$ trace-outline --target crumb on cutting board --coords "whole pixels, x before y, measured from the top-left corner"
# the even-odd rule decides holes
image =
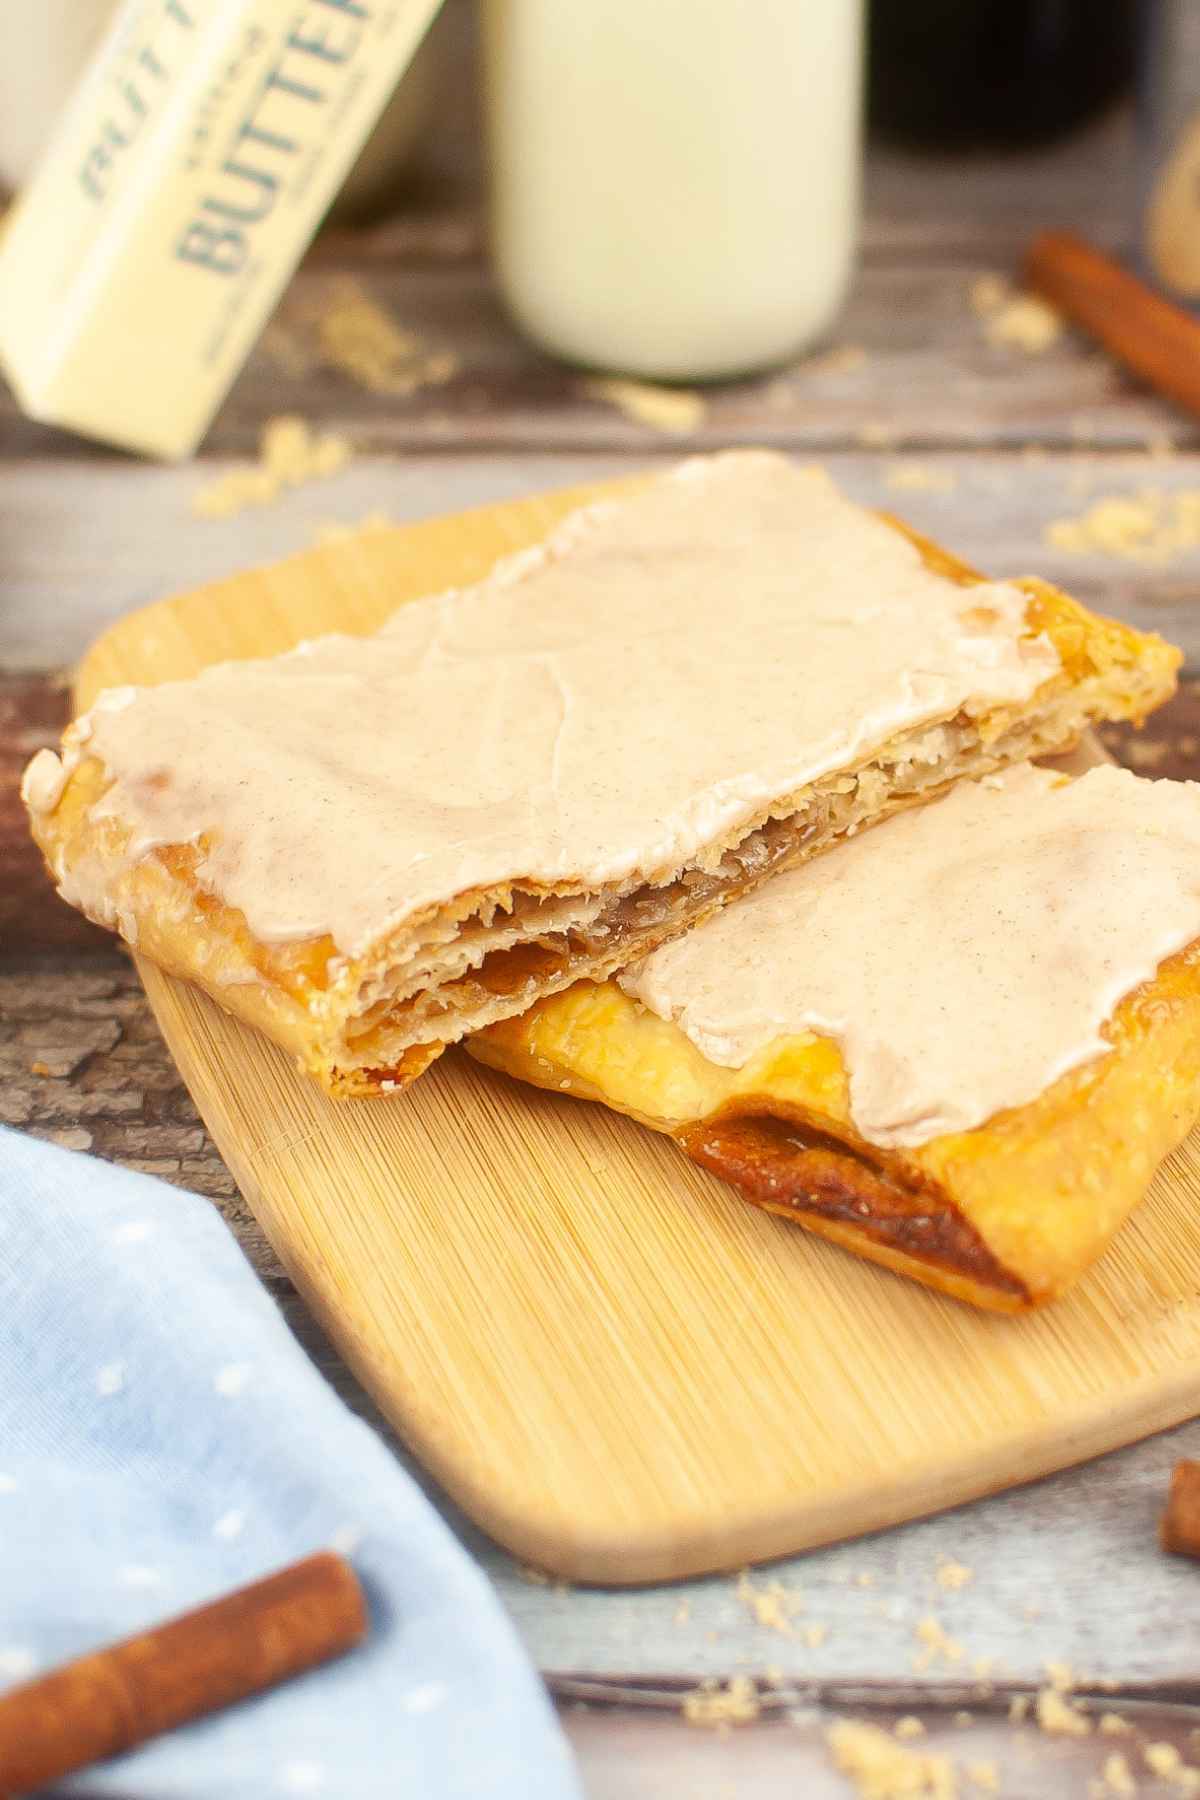
[[[836,1721],[826,1732],[826,1742],[836,1768],[850,1780],[862,1800],[956,1800],[959,1792],[953,1760],[944,1755],[907,1749],[879,1727],[849,1720]]]

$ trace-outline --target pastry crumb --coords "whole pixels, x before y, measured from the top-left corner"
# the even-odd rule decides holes
[[[932,467],[927,464],[914,461],[899,461],[890,465],[885,474],[885,483],[890,489],[914,492],[945,493],[953,491],[957,484],[957,478],[952,470]]]
[[[1090,1721],[1078,1708],[1065,1698],[1059,1688],[1044,1688],[1038,1693],[1036,1703],[1036,1716],[1039,1727],[1046,1735],[1075,1736],[1089,1735],[1091,1729]]]
[[[962,1660],[963,1646],[946,1633],[939,1620],[930,1615],[918,1621],[914,1633],[921,1647],[913,1658],[913,1667],[916,1672],[924,1672],[940,1656],[948,1663],[955,1664]]]
[[[1053,306],[1039,296],[1013,287],[1004,277],[991,272],[978,278],[971,284],[970,301],[972,309],[982,322],[985,336],[991,345],[1018,349],[1034,355],[1042,353],[1060,339],[1064,324],[1062,316]]]
[[[999,1793],[999,1774],[998,1765],[993,1761],[976,1761],[966,1764],[965,1769],[966,1776],[971,1783],[985,1792]]]
[[[856,441],[865,448],[888,449],[896,443],[899,434],[895,426],[884,420],[875,419],[865,421],[855,432]]]
[[[609,403],[631,420],[668,435],[685,435],[699,428],[707,416],[707,402],[699,393],[686,389],[669,387],[616,376],[591,378],[583,383],[583,391],[592,398]]]
[[[788,1589],[781,1582],[773,1581],[763,1587],[756,1586],[744,1571],[738,1578],[737,1596],[759,1624],[787,1636],[794,1636],[793,1618],[803,1610],[803,1597],[799,1589]]]
[[[690,1617],[690,1602],[685,1598],[678,1605],[673,1616],[673,1623],[678,1626],[686,1624]]]
[[[734,1676],[725,1684],[703,1684],[682,1696],[683,1715],[688,1723],[697,1726],[721,1729],[733,1725],[747,1723],[757,1718],[761,1710],[754,1682],[745,1676]]]
[[[459,358],[449,351],[433,350],[403,325],[353,277],[343,276],[326,285],[318,295],[289,297],[262,337],[264,351],[286,374],[302,376],[321,366],[337,370],[368,392],[405,398],[425,387],[443,385],[459,371]]]
[[[843,1719],[830,1727],[825,1738],[835,1767],[852,1782],[861,1800],[956,1800],[958,1790],[953,1761],[946,1756],[907,1749],[877,1727]]]
[[[806,374],[843,374],[853,372],[864,366],[867,360],[867,352],[863,346],[855,344],[833,346],[806,359],[798,365],[796,372]]]
[[[823,1623],[815,1622],[805,1626],[801,1633],[804,1642],[808,1648],[814,1649],[820,1648],[826,1640],[828,1633],[828,1627]]]
[[[974,1569],[952,1559],[946,1559],[939,1562],[935,1574],[935,1578],[941,1587],[948,1591],[956,1591],[970,1584],[974,1578]]]
[[[1061,1692],[1068,1691],[1077,1684],[1074,1670],[1069,1663],[1050,1660],[1042,1665],[1047,1678],[1053,1688]]]
[[[1017,1724],[1024,1722],[1028,1717],[1030,1705],[1030,1697],[1026,1694],[1017,1694],[1010,1702],[1008,1713],[1009,1722]]]
[[[1106,1758],[1102,1768],[1102,1777],[1105,1789],[1109,1794],[1125,1797],[1137,1796],[1137,1784],[1127,1761],[1121,1753],[1113,1752]]]
[[[898,1719],[893,1728],[893,1734],[897,1739],[906,1740],[913,1739],[925,1735],[925,1727],[920,1718],[914,1715],[905,1715]]]
[[[1146,488],[1133,494],[1102,496],[1078,516],[1055,519],[1047,525],[1042,535],[1048,546],[1074,555],[1099,554],[1159,567],[1200,546],[1200,490],[1166,490]]]
[[[50,1077],[52,1072],[48,1064],[40,1059],[35,1059],[29,1064],[30,1073],[35,1076],[40,1077]]]
[[[1098,1730],[1103,1735],[1121,1735],[1128,1734],[1132,1729],[1128,1721],[1120,1715],[1112,1712],[1105,1712],[1100,1717],[1098,1723]]]
[[[249,508],[268,505],[279,498],[287,488],[332,475],[344,467],[353,453],[346,438],[332,433],[314,434],[307,421],[295,415],[282,415],[268,420],[261,431],[258,462],[235,466],[193,494],[192,511],[195,516],[210,519],[228,519]]]
[[[973,1721],[973,1716],[969,1710],[961,1709],[955,1712],[953,1716],[953,1722],[956,1727],[962,1728],[966,1728],[972,1725]]]
[[[1200,1793],[1200,1770],[1184,1763],[1179,1751],[1171,1743],[1157,1742],[1145,1746],[1143,1750],[1143,1760],[1152,1774],[1184,1794],[1193,1795]]]

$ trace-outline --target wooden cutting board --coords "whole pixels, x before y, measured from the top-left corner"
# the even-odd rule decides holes
[[[333,1104],[285,1056],[201,996],[142,963],[141,974],[166,1039],[205,1121],[292,1279],[361,1381],[456,1501],[515,1554],[569,1579],[621,1584],[721,1569],[854,1535],[1019,1482],[1130,1441],[1200,1411],[1200,1146],[1196,1137],[1170,1160],[1114,1249],[1071,1295],[1039,1316],[1003,1320],[933,1296],[749,1206],[661,1138],[601,1109],[523,1089],[451,1052],[402,1099]],[[81,707],[104,686],[187,675],[216,659],[275,652],[321,630],[369,631],[404,599],[480,576],[497,556],[534,540],[593,487],[354,537],[154,605],[119,622],[86,656],[76,686]]]

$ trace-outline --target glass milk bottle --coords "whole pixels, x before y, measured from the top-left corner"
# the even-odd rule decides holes
[[[839,308],[851,266],[858,213],[862,0],[483,0],[494,261],[510,312],[529,336],[549,351],[579,363],[662,380],[707,380],[744,374],[789,358],[822,336]]]

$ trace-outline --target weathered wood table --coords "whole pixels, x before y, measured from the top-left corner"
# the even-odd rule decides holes
[[[127,958],[54,898],[26,838],[14,791],[20,766],[66,717],[65,670],[108,619],[160,594],[311,543],[320,528],[381,513],[398,521],[618,471],[696,447],[762,441],[823,460],[857,498],[894,507],[992,573],[1041,572],[1098,606],[1175,636],[1200,672],[1200,548],[1146,556],[1064,547],[1047,528],[1113,496],[1142,496],[1151,514],[1200,489],[1200,432],[1069,332],[1039,351],[991,341],[971,294],[981,275],[1010,272],[1031,230],[1069,224],[1118,249],[1127,238],[1129,126],[1118,118],[1060,150],[951,167],[881,151],[871,157],[862,261],[831,347],[767,378],[714,391],[677,439],[590,395],[579,376],[538,356],[506,324],[488,282],[466,100],[447,111],[428,177],[397,218],[358,235],[327,233],[297,277],[290,304],[313,305],[350,274],[431,351],[456,358],[452,379],[405,396],[370,392],[333,368],[291,369],[264,345],[221,412],[198,466],[151,467],[21,419],[9,398],[0,410],[0,1119],[209,1194],[320,1365],[365,1413],[371,1407],[320,1340],[240,1199],[165,1054]],[[921,1717],[928,1732],[907,1747],[952,1756],[962,1793],[985,1791],[993,1773],[1005,1795],[1089,1795],[1112,1753],[1126,1756],[1145,1794],[1179,1792],[1143,1766],[1143,1746],[1165,1741],[1200,1762],[1200,1570],[1156,1550],[1154,1524],[1174,1458],[1200,1452],[1199,1423],[1032,1488],[760,1573],[633,1593],[573,1592],[539,1582],[458,1522],[502,1591],[530,1650],[561,1700],[592,1796],[832,1796],[850,1791],[827,1755],[830,1719]],[[342,473],[227,520],[195,517],[194,492],[253,450],[264,419],[290,411],[347,436],[357,454]],[[1130,1735],[1048,1733],[1008,1721],[1012,1696],[1043,1688],[1056,1664],[1136,1726]],[[1109,747],[1140,771],[1200,777],[1200,685],[1185,681],[1179,698],[1138,738],[1114,731]],[[681,1697],[705,1680],[755,1684],[746,1722],[721,1732],[684,1721]]]

